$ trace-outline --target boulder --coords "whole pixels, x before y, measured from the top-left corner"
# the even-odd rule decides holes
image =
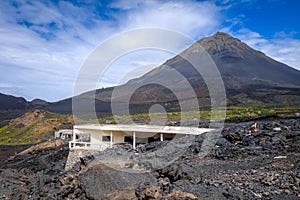
[[[78,177],[78,182],[79,186],[83,189],[89,199],[102,199],[109,198],[109,199],[113,198],[123,191],[134,192],[135,190],[141,182],[148,182],[154,185],[156,181],[155,177],[154,177],[148,173],[133,173],[118,170],[111,168],[100,162],[96,161],[91,163],[86,167],[85,171],[81,172]]]

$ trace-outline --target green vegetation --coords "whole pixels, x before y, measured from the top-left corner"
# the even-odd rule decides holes
[[[27,113],[22,116],[10,121],[9,125],[6,125],[0,128],[0,144],[7,144],[11,145],[37,143],[48,139],[53,136],[53,132],[66,127],[71,128],[73,124],[73,115],[62,115],[44,111],[33,111]],[[170,123],[176,121],[192,121],[200,119],[203,120],[211,120],[212,111],[208,110],[201,110],[199,111],[178,112],[158,113],[151,113],[150,117],[148,113],[140,114],[136,114],[129,116],[109,116],[95,120],[84,120],[76,119],[78,123],[99,123],[103,124],[108,123],[130,123],[133,121],[147,124],[152,120],[159,122],[164,122],[163,117]],[[267,116],[273,116],[285,118],[290,117],[294,117],[296,113],[300,113],[300,106],[286,107],[249,106],[248,106],[231,106],[226,109],[226,120],[249,118],[257,118]],[[214,120],[224,119],[224,109],[219,108],[213,111]]]
[[[226,120],[227,119],[240,118],[244,118],[248,117],[257,118],[265,116],[277,115],[275,116],[283,118],[291,117],[295,117],[295,114],[300,112],[300,106],[280,107],[272,107],[258,106],[246,107],[236,106],[232,106],[227,108]]]
[[[274,116],[283,118],[294,117],[296,113],[300,113],[300,106],[282,107],[253,106],[231,106],[226,108],[226,117],[223,115],[225,114],[224,109],[221,108],[214,110],[214,116],[215,117],[211,118],[211,110],[190,111],[182,113],[180,112],[167,112],[167,122],[177,121],[181,120],[186,121],[197,119],[208,120],[220,120],[225,118],[227,120],[249,118],[257,118],[269,116]],[[116,123],[116,122],[125,124],[134,121],[142,122],[146,124],[150,122],[150,117],[148,113],[142,114],[136,114],[129,116],[117,116],[111,117],[113,116],[98,119],[99,123],[102,124],[106,123],[106,121],[111,121],[112,124]],[[150,116],[156,119],[165,114],[162,113],[155,113]],[[86,121],[82,123],[96,123],[96,121]]]
[[[43,111],[36,110],[34,111],[25,113],[24,115],[12,120],[11,120],[9,124],[0,128],[0,145],[6,144],[7,145],[31,144],[40,143],[40,142],[48,139],[53,136],[53,132],[62,127],[66,127],[71,128],[73,124],[73,119],[72,115],[64,115]]]

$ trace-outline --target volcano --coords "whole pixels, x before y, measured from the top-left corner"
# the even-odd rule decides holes
[[[209,91],[203,78],[188,61],[184,59],[185,55],[191,55],[198,51],[200,47],[204,49],[214,62],[220,74],[225,86],[228,105],[256,105],[279,106],[296,105],[300,104],[300,71],[288,66],[269,57],[263,53],[252,48],[240,40],[222,32],[218,32],[213,35],[202,39],[188,48],[178,55],[168,60],[162,65],[147,73],[140,78],[134,79],[123,85],[115,88],[109,88],[105,90],[96,90],[96,100],[106,101],[111,98],[111,90],[118,88],[118,91],[127,91],[139,85],[140,85],[130,97],[130,104],[135,105],[161,103],[165,103],[165,105],[173,105],[172,108],[178,106],[178,101],[183,101],[188,100],[191,89],[196,93],[200,107],[206,107],[210,105]],[[180,93],[183,99],[179,99],[166,87],[161,86],[159,83],[164,83],[170,85],[176,85],[176,91]],[[113,97],[116,102],[121,102],[128,98],[126,92]],[[170,74],[170,69],[175,70],[181,75],[181,79]],[[191,87],[186,87],[183,81],[187,81]],[[201,68],[205,70],[210,69]]]
[[[201,39],[178,55],[168,60],[160,66],[145,74],[139,78],[130,80],[124,85],[91,91],[75,97],[84,105],[92,99],[95,103],[96,112],[106,116],[111,114],[111,105],[120,106],[129,104],[132,113],[138,113],[147,112],[152,105],[158,103],[162,105],[169,111],[176,111],[180,110],[179,102],[186,105],[190,103],[190,95],[195,93],[199,104],[200,108],[209,108],[211,104],[210,94],[206,83],[201,75],[184,57],[204,49],[206,54],[211,58],[218,70],[224,84],[226,95],[227,105],[233,105],[246,106],[250,105],[279,106],[291,106],[300,105],[300,71],[288,66],[269,57],[263,53],[250,47],[245,43],[225,33],[218,32],[211,36]],[[72,98],[68,98],[57,102],[51,103],[44,102],[37,105],[29,102],[23,102],[25,111],[30,107],[42,109],[58,113],[72,113]],[[174,76],[170,73],[172,70],[177,72],[181,76]],[[165,85],[174,86],[176,95],[172,90]],[[112,95],[113,91],[117,89],[119,91],[116,95]],[[209,67],[201,69],[209,71]],[[127,92],[134,89],[133,93]]]

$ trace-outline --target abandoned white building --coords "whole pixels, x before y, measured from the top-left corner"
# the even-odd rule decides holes
[[[69,143],[69,148],[75,148],[79,147],[96,149],[103,150],[108,147],[110,147],[114,144],[128,142],[132,143],[134,150],[137,144],[149,142],[157,140],[163,141],[164,140],[170,140],[174,138],[181,137],[185,135],[197,135],[214,130],[207,128],[187,127],[177,126],[166,126],[144,125],[119,125],[107,124],[103,125],[95,124],[88,124],[84,125],[75,125],[73,129],[73,139]]]
[[[54,133],[54,137],[56,138],[60,138],[64,140],[72,140],[73,138],[72,139],[73,135],[73,130],[71,129],[64,129],[62,130],[57,131]]]

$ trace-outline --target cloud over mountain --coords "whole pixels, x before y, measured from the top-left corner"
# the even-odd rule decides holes
[[[18,0],[14,1],[0,1],[0,40],[1,44],[0,65],[1,74],[0,79],[0,92],[8,93],[19,96],[23,96],[28,99],[41,98],[52,101],[72,96],[74,82],[81,65],[90,53],[96,46],[107,38],[122,31],[138,28],[154,27],[171,29],[185,34],[196,40],[217,31],[222,30],[235,36],[246,42],[251,46],[262,51],[279,60],[299,69],[300,61],[298,57],[300,40],[292,35],[279,32],[272,37],[267,37],[253,29],[244,27],[243,21],[248,20],[244,12],[233,17],[230,13],[239,5],[243,9],[255,6],[255,2],[217,1],[198,1],[194,0],[182,1],[142,1],[138,0],[130,1],[114,1],[107,3],[96,1],[37,1]],[[138,67],[138,63],[151,64],[159,64],[166,59],[166,55],[150,54],[147,58],[153,58],[153,62],[144,60],[146,54],[140,53],[132,62],[122,66],[122,71],[130,71]],[[110,76],[104,77],[103,86],[110,86],[115,84],[123,77],[116,65],[110,72]]]

